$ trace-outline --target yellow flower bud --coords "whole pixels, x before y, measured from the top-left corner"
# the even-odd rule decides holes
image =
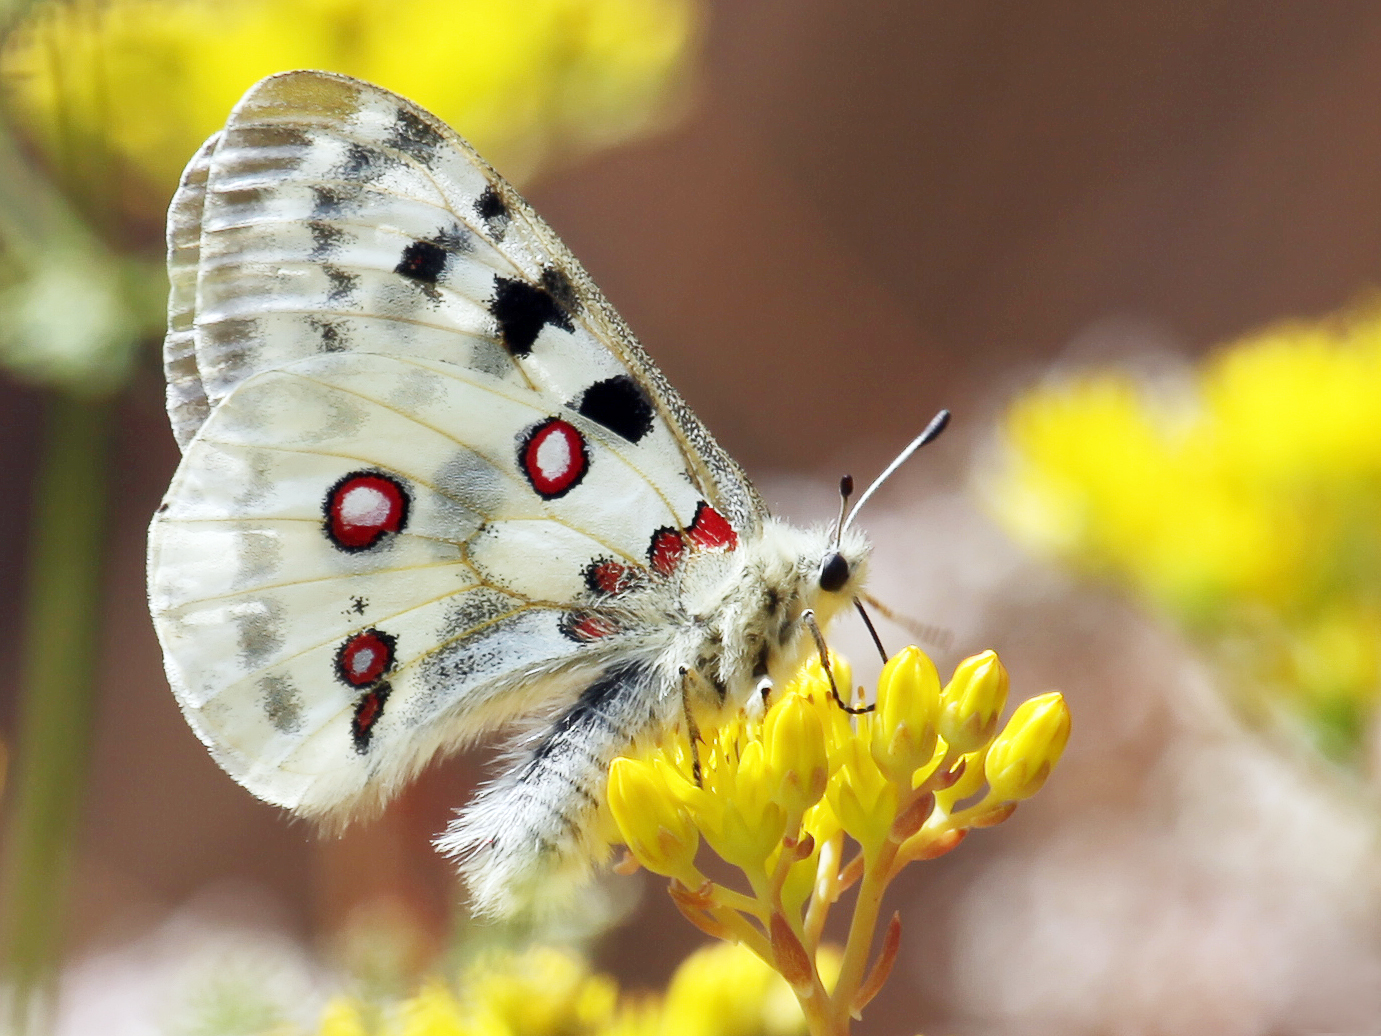
[[[995,652],[989,650],[964,660],[957,666],[952,678],[941,694],[937,725],[941,736],[954,752],[964,754],[977,750],[991,740],[1007,697],[1010,678]]]
[[[932,761],[936,743],[935,721],[939,706],[940,681],[933,662],[915,646],[909,646],[888,660],[879,678],[877,707],[873,717],[873,736],[870,746],[874,760],[882,771],[909,790],[911,776],[918,768]]]
[[[842,747],[842,764],[832,776],[826,791],[826,798],[841,827],[871,855],[880,847],[888,835],[897,810],[897,788],[878,768],[866,746],[856,741]]]
[[[609,772],[607,795],[609,808],[623,838],[636,859],[647,869],[665,876],[685,878],[694,872],[693,862],[698,846],[699,836],[685,809],[668,787],[664,773],[644,762],[620,757],[614,761]]]
[[[798,817],[823,796],[829,773],[826,753],[824,726],[816,710],[799,694],[786,695],[768,714],[763,725],[763,739],[767,747],[767,768],[775,787],[775,799],[786,811],[789,816]]]
[[[989,749],[985,763],[985,773],[991,790],[989,798],[999,801],[1014,802],[1028,798],[1040,789],[1065,748],[1071,729],[1070,715],[1061,693],[1049,692],[1026,701],[1018,708]]]
[[[697,805],[694,811],[695,821],[706,840],[721,858],[750,873],[758,871],[785,834],[786,812],[774,799],[776,783],[769,769],[761,740],[752,740],[742,747],[735,762],[716,773],[715,783],[693,797]]]

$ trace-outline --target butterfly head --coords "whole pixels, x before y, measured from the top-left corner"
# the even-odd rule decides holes
[[[868,562],[871,548],[865,536],[859,531],[851,529],[841,534],[833,529],[818,537],[807,549],[802,596],[806,604],[823,617],[849,605],[856,596],[863,592],[866,581]]]

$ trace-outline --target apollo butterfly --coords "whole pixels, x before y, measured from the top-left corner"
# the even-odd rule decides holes
[[[593,830],[608,763],[632,745],[678,727],[708,726],[788,677],[817,645],[813,634],[862,592],[869,547],[842,519],[833,530],[797,530],[772,518],[752,485],[677,395],[573,257],[517,194],[447,125],[394,93],[341,75],[298,70],[256,83],[187,166],[168,215],[169,327],[165,345],[168,415],[184,456],[149,532],[149,597],[170,683],[188,721],[222,767],[254,794],[299,814],[337,821],[378,808],[431,759],[517,721],[527,725],[518,760],[459,813],[437,844],[459,859],[477,910],[501,914],[585,871],[604,852]]]

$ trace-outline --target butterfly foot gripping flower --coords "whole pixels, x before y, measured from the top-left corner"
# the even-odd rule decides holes
[[[1039,789],[1062,754],[1070,732],[1070,715],[1061,695],[1051,692],[1023,702],[1000,731],[997,723],[1008,693],[1008,674],[991,650],[964,660],[944,687],[932,662],[916,647],[908,647],[889,660],[880,676],[875,710],[852,718],[834,702],[828,676],[817,661],[807,665],[757,724],[742,717],[720,728],[701,752],[698,784],[684,737],[669,740],[646,756],[618,758],[610,769],[607,800],[614,824],[633,859],[649,870],[670,878],[672,899],[693,925],[718,938],[740,942],[777,970],[792,986],[813,1034],[842,1033],[884,984],[900,946],[901,920],[891,917],[876,955],[870,958],[885,887],[910,862],[935,858],[955,848],[970,829],[998,824]],[[846,946],[840,958],[820,944],[828,912],[846,891],[858,887]],[[745,891],[706,878],[695,862],[701,840],[743,874]],[[849,686],[848,665],[837,659],[831,663],[837,683]]]

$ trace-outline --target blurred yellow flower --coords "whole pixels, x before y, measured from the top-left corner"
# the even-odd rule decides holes
[[[413,996],[397,1004],[379,1005],[340,996],[325,1007],[317,1036],[802,1036],[806,1030],[786,984],[768,967],[741,947],[718,943],[695,952],[678,967],[663,997],[622,997],[612,978],[591,972],[584,958],[547,947],[485,957],[465,971],[456,988],[438,979],[430,980]]]
[[[884,888],[907,863],[940,856],[957,845],[969,829],[999,823],[1040,787],[1063,751],[1069,732],[1069,713],[1060,695],[1051,692],[1023,704],[1000,734],[996,724],[1008,691],[1008,676],[993,651],[963,661],[943,693],[933,662],[913,646],[888,661],[879,680],[877,709],[851,719],[836,703],[829,677],[817,659],[780,692],[760,724],[740,715],[700,748],[700,785],[684,734],[673,735],[643,756],[619,759],[610,772],[608,812],[635,862],[672,879],[671,896],[688,919],[711,935],[741,943],[787,978],[813,1034],[841,1034],[881,987],[898,949],[901,925],[894,916],[877,956],[869,963]],[[820,943],[829,908],[855,883],[859,888],[847,943],[841,955]],[[717,855],[743,872],[746,892],[712,881],[697,868],[693,850],[696,829]],[[848,691],[852,675],[842,660],[830,660],[835,685]],[[961,742],[951,746],[942,739],[946,724],[959,732]],[[980,795],[990,751],[989,790]],[[845,834],[859,847],[850,853]]]
[[[993,512],[1024,544],[1085,572],[1118,579],[1161,608],[1228,664],[1240,701],[1254,719],[1276,722],[1302,716],[1325,750],[1355,756],[1381,691],[1381,322],[1375,311],[1332,322],[1284,325],[1221,350],[1180,386],[1153,390],[1125,373],[1089,373],[1035,388],[1014,404],[1006,417],[1006,463],[989,488]]]
[[[652,126],[684,80],[699,25],[694,0],[341,0],[49,0],[35,3],[8,38],[0,57],[7,106],[25,135],[38,146],[76,199],[109,199],[111,175],[130,180],[122,200],[127,211],[161,227],[162,212],[186,161],[251,83],[270,73],[304,67],[338,71],[379,83],[414,100],[453,125],[509,178],[519,182],[552,158],[610,145]]]

